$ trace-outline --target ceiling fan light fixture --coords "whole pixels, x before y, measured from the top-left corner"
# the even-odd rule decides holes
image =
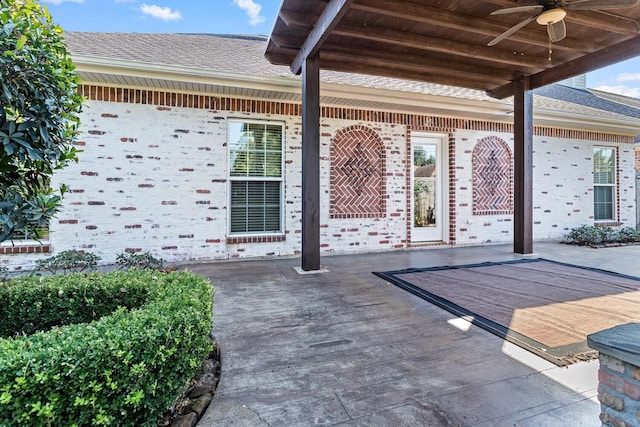
[[[566,11],[561,8],[553,8],[543,12],[536,18],[536,22],[541,25],[545,26],[549,24],[554,24],[564,19],[566,15]]]

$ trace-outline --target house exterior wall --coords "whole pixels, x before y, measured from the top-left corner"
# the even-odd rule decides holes
[[[125,251],[147,251],[169,262],[297,255],[301,246],[301,124],[300,105],[284,103],[86,86],[83,94],[88,98],[82,117],[79,161],[54,176],[55,183],[66,183],[71,189],[64,199],[64,208],[50,226],[49,253],[17,253],[0,255],[0,263],[12,270],[33,268],[35,260],[71,249],[88,250],[100,256],[103,263],[114,263],[116,255]],[[513,237],[512,215],[506,213],[473,215],[473,148],[483,138],[499,138],[514,150],[511,124],[323,107],[321,123],[321,206],[321,252],[325,254],[390,250],[412,247],[410,232],[411,206],[409,142],[411,132],[422,131],[448,135],[449,218],[448,243],[464,245],[511,242]],[[635,225],[635,190],[633,137],[564,130],[537,129],[534,144],[534,239],[561,239],[570,228],[593,222],[592,179],[592,156],[594,144],[618,147],[619,223]],[[232,119],[268,120],[285,123],[284,169],[284,236],[235,237],[228,235],[228,169],[227,120]],[[330,214],[332,165],[331,145],[335,136],[348,127],[374,132],[383,141],[385,215],[336,216]]]
[[[633,170],[633,145],[626,143],[618,143],[613,136],[608,140],[603,134],[599,140],[583,139],[585,135],[568,133],[568,136],[536,136],[534,140],[533,169],[533,240],[560,239],[572,228],[584,224],[593,224],[593,146],[617,147],[618,161],[618,221],[606,225],[616,226],[620,225],[635,226],[635,180]],[[513,240],[512,214],[484,215],[474,215],[472,209],[472,152],[474,144],[486,136],[498,137],[507,143],[513,153],[513,137],[512,133],[464,131],[457,131],[456,136],[458,147],[456,158],[457,180],[457,215],[458,219],[457,244],[468,244],[508,242]]]

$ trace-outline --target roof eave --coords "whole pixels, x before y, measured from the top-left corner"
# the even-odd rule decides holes
[[[144,79],[158,79],[168,82],[168,86],[184,92],[180,87],[180,82],[198,83],[208,85],[221,85],[282,94],[283,99],[299,100],[301,91],[301,80],[295,76],[270,76],[236,73],[136,61],[126,61],[83,55],[74,55],[72,59],[77,71],[108,76],[116,75]],[[509,114],[513,109],[512,103],[491,99],[469,99],[400,91],[326,82],[321,82],[321,92],[323,97],[346,101],[358,100],[370,105],[377,104],[382,100],[393,110],[395,105],[397,111],[407,112],[407,106],[414,107],[418,111],[441,116],[454,115],[460,118],[494,120],[501,122],[511,122]],[[635,135],[640,133],[640,120],[636,126],[630,124],[631,120],[596,117],[567,112],[536,109],[534,120],[535,125],[549,125],[574,129],[606,130],[624,134]],[[89,83],[106,83],[98,81]]]

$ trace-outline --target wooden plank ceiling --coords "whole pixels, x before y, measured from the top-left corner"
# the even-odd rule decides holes
[[[483,90],[498,99],[513,95],[513,81],[524,75],[530,75],[531,90],[539,87],[640,55],[640,5],[636,4],[626,8],[603,10],[566,10],[566,39],[551,44],[545,27],[533,21],[492,47],[487,44],[500,34],[538,12],[532,10],[491,16],[495,10],[511,7],[554,4],[564,6],[586,0],[346,0],[283,0],[265,54],[270,63],[291,66],[292,72],[298,74],[305,58],[319,52],[321,69],[401,78]]]

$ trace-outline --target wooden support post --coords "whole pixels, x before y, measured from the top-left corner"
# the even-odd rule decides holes
[[[534,251],[532,247],[533,209],[532,197],[533,165],[533,96],[530,90],[529,76],[524,76],[514,81],[514,252],[520,254],[530,254]]]
[[[319,85],[319,57],[317,53],[312,57],[304,59],[302,70],[302,193],[302,270],[307,271],[320,270],[320,156],[319,152],[320,146],[320,108]]]

